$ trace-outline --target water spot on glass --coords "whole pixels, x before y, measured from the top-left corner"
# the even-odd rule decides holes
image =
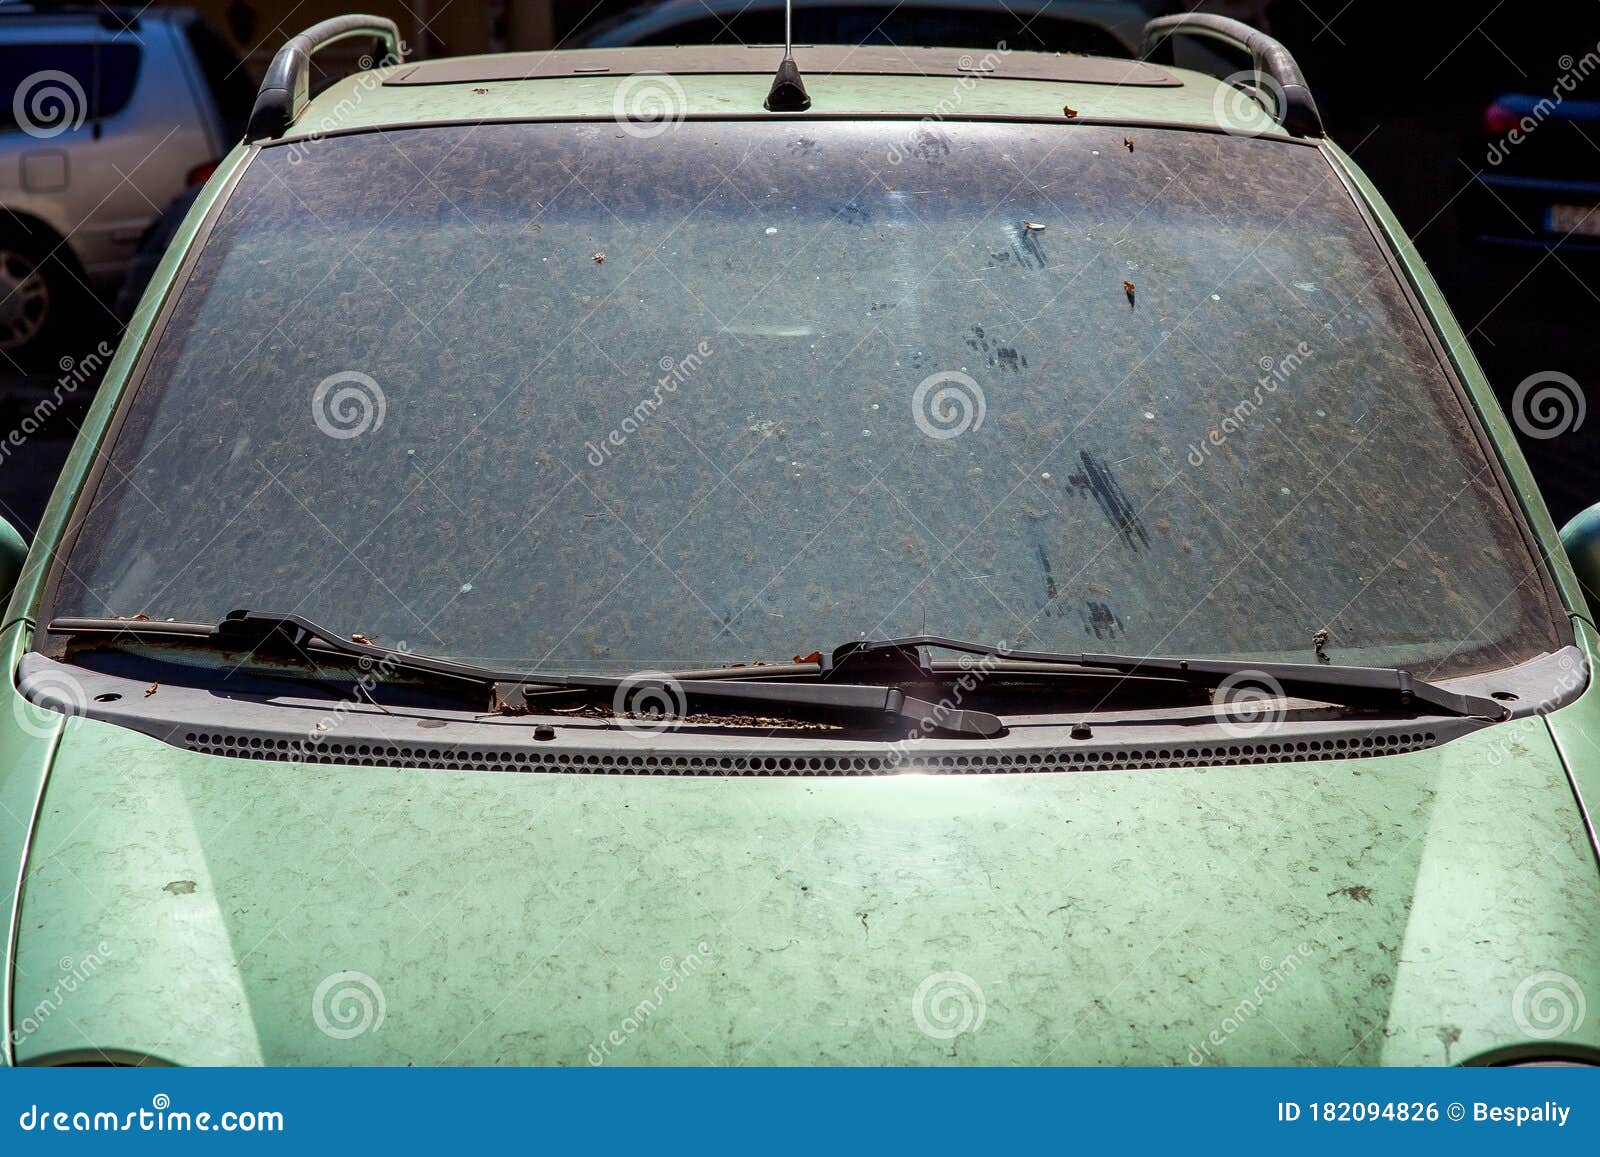
[[[775,235],[778,231],[776,227],[770,227],[770,226],[765,229],[765,234],[769,236]]]

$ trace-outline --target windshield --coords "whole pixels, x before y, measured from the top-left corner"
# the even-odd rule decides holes
[[[236,606],[299,613],[340,632],[480,662],[608,673],[788,659],[852,639],[927,633],[1036,649],[1308,658],[1321,628],[1333,662],[1407,664],[1427,678],[1504,665],[1559,646],[1545,585],[1429,341],[1350,198],[1315,148],[1217,134],[1088,126],[882,122],[678,123],[653,136],[606,123],[421,128],[267,147],[253,160],[217,223],[130,401],[60,577],[54,613],[215,620]]]

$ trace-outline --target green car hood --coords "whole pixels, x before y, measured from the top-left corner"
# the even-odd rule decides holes
[[[17,1059],[151,1058],[189,1064],[423,1064],[1444,1063],[1537,1044],[1567,983],[1600,1000],[1593,938],[1600,879],[1545,720],[1514,721],[1418,754],[1319,763],[1100,773],[737,778],[441,772],[252,761],[187,752],[104,722],[67,721],[44,794],[26,869],[16,962]],[[1593,1015],[1561,1038],[1596,1044]]]

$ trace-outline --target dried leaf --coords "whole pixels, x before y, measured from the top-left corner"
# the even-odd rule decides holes
[[[1132,139],[1128,138],[1124,138],[1123,144],[1131,154],[1134,150],[1134,143]]]
[[[158,683],[152,682],[145,690],[144,695],[147,699],[152,696],[158,691]]]
[[[359,633],[355,633],[350,636],[352,641],[359,644],[372,645],[372,639],[367,635]]]
[[[820,651],[815,651],[805,656],[797,655],[793,658],[795,663],[820,663],[823,657]]]
[[[1078,111],[1069,106],[1063,106],[1063,115],[1069,118],[1076,118],[1078,115]]]
[[[1122,284],[1125,293],[1130,306],[1135,305],[1135,285],[1130,281],[1124,280]]]
[[[602,252],[596,252],[592,258],[593,262],[597,265],[603,264],[606,259],[606,255]]]
[[[1025,230],[1032,231],[1043,231],[1047,226],[1024,219],[1021,223]]]

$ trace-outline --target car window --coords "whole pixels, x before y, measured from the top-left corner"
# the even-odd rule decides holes
[[[0,95],[0,131],[27,127],[30,119],[34,126],[53,129],[65,118],[68,125],[113,116],[127,106],[136,84],[142,51],[135,43],[0,44]]]
[[[242,137],[256,96],[256,87],[233,49],[217,30],[206,21],[196,19],[185,26],[185,33],[213,100],[223,121],[227,139],[233,141]]]
[[[1546,585],[1435,351],[1359,212],[1316,148],[1217,134],[1080,125],[646,122],[635,136],[611,122],[424,128],[281,145],[259,153],[221,215],[131,401],[60,578],[59,613],[212,620],[241,605],[298,612],[335,629],[471,658],[610,672],[782,659],[856,638],[930,633],[1037,648],[1307,658],[1321,628],[1337,661],[1405,663],[1433,675],[1499,666],[1559,645]]]
[[[1129,52],[1114,35],[1092,24],[1026,11],[951,9],[885,5],[840,7],[796,7],[793,13],[793,32],[796,43],[922,45],[993,50],[998,45],[1044,51],[1065,51],[1125,58]],[[629,41],[642,45],[783,43],[784,19],[782,10],[730,11],[719,16],[708,14]]]

